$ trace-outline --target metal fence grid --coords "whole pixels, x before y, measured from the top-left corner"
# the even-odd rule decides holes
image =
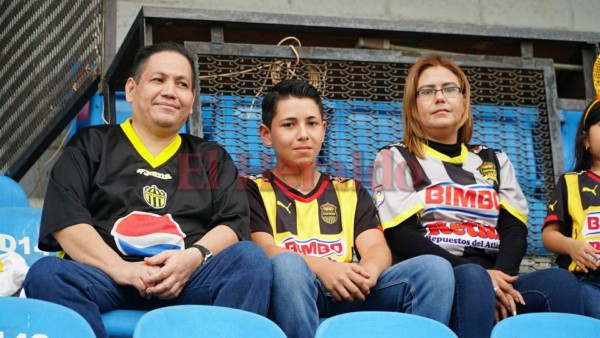
[[[78,1],[74,0],[55,1],[51,0],[28,0],[24,1],[0,1],[0,21],[2,25],[0,32],[0,93],[2,100],[0,107],[0,173],[12,176],[43,141],[56,126],[66,112],[99,75],[101,68],[102,22],[103,0]]]
[[[261,122],[260,107],[262,92],[283,78],[297,78],[309,81],[320,90],[324,99],[328,128],[324,145],[318,160],[321,169],[332,174],[357,178],[370,190],[372,163],[379,148],[402,138],[402,106],[403,84],[411,64],[403,63],[321,60],[317,59],[301,60],[266,57],[250,57],[234,55],[199,55],[198,60],[202,98],[201,111],[203,130],[205,138],[217,141],[231,153],[243,174],[256,174],[274,165],[272,149],[263,146],[257,131]],[[546,88],[543,69],[477,67],[463,66],[472,86],[472,101],[475,126],[474,144],[481,143],[507,152],[515,168],[517,177],[527,197],[530,210],[528,260],[524,261],[523,270],[534,269],[547,265],[549,257],[541,242],[540,227],[545,216],[545,203],[554,185],[554,177],[547,107]]]

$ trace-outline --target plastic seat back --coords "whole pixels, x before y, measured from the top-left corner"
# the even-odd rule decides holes
[[[428,338],[432,337],[441,338],[456,338],[457,336],[446,326],[438,322],[428,318],[407,314],[395,312],[369,311],[355,312],[343,314],[331,317],[325,320],[319,325],[315,338],[336,338],[340,337],[349,338],[362,338],[366,337],[391,338],[399,338],[403,337],[410,338]]]
[[[29,201],[25,192],[19,184],[11,178],[0,174],[0,207],[29,207]]]
[[[39,300],[13,297],[0,297],[0,337],[36,337],[59,338],[91,338],[95,337],[93,330],[83,317],[74,311],[61,305]]]
[[[40,251],[37,247],[42,210],[38,208],[22,207],[0,207],[0,253],[9,252],[14,251],[23,257],[29,266],[39,259],[47,255],[54,255],[57,253],[51,253]]]
[[[274,323],[265,317],[246,311],[224,307],[203,305],[179,305],[156,309],[145,314],[138,323],[135,329],[133,338],[149,338],[158,337],[162,338],[197,337],[210,337],[285,338],[283,331]]]
[[[600,337],[600,320],[594,318],[571,314],[561,313],[531,313],[519,315],[505,319],[496,324],[490,338],[592,338]]]
[[[112,338],[132,338],[137,324],[143,315],[147,313],[147,311],[135,310],[116,310],[109,312],[102,315],[102,320],[108,335]]]

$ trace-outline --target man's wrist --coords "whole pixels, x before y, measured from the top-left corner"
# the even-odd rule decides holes
[[[190,247],[196,249],[200,252],[202,256],[201,265],[208,261],[211,257],[212,259],[212,252],[207,248],[202,245],[198,244],[194,244]]]

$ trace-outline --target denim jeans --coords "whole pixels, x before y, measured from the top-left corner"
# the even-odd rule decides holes
[[[293,253],[282,253],[273,257],[273,286],[269,317],[279,325],[289,338],[306,337],[313,338],[319,323],[319,317],[328,317],[344,313],[358,311],[395,311],[423,316],[448,324],[453,296],[454,280],[451,266],[447,261],[439,257],[428,255],[420,256],[394,265],[383,272],[369,294],[364,301],[335,301],[300,256]]]
[[[489,337],[493,327],[493,321],[496,299],[491,280],[489,275],[483,267],[475,264],[465,264],[454,268],[456,282],[455,297],[450,324],[453,331],[461,338],[474,338]],[[583,303],[580,289],[574,276],[566,270],[555,268],[549,268],[521,275],[513,284],[514,288],[521,293],[525,301],[526,305],[517,304],[517,314],[536,312],[558,312],[578,314],[583,314]]]
[[[496,299],[491,279],[485,269],[477,264],[465,264],[454,267],[454,276],[456,282],[454,300],[450,322],[450,327],[456,334],[460,338],[489,338],[493,327],[493,321]]]
[[[100,270],[78,262],[51,257],[45,257],[33,264],[27,275],[24,286],[27,297],[39,299],[60,304],[70,308],[81,314],[91,325],[97,337],[107,337],[101,318],[101,314],[117,309],[135,309],[148,310],[171,305],[191,304],[214,305],[240,309],[266,316],[268,310],[272,278],[272,270],[270,262],[262,249],[252,242],[239,242],[225,249],[195,271],[178,297],[167,300],[155,298],[147,299],[140,297],[138,291],[134,287],[117,285],[109,276]]]
[[[584,306],[584,311],[586,316],[594,317],[595,318],[600,319],[600,276],[588,275],[580,274],[582,275],[576,275],[581,289]]]

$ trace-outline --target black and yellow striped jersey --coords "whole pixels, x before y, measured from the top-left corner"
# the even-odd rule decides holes
[[[330,176],[322,173],[314,189],[305,195],[290,187],[273,175],[271,171],[265,171],[262,175],[246,177],[247,192],[250,208],[251,220],[250,227],[252,232],[265,232],[273,235],[276,245],[298,253],[331,259],[342,262],[351,262],[353,258],[354,241],[363,231],[380,227],[376,209],[370,196],[357,180]]]
[[[547,216],[544,222],[544,226],[549,223],[554,222],[558,222],[561,233],[565,236],[587,243],[597,249],[600,249],[600,188],[600,177],[589,171],[584,171],[577,173],[573,172],[567,173],[561,176],[556,186],[552,197],[549,201],[547,208]],[[582,272],[568,255],[558,255],[557,260],[557,264],[561,267],[573,272]],[[600,274],[600,271],[592,271],[593,274]]]

